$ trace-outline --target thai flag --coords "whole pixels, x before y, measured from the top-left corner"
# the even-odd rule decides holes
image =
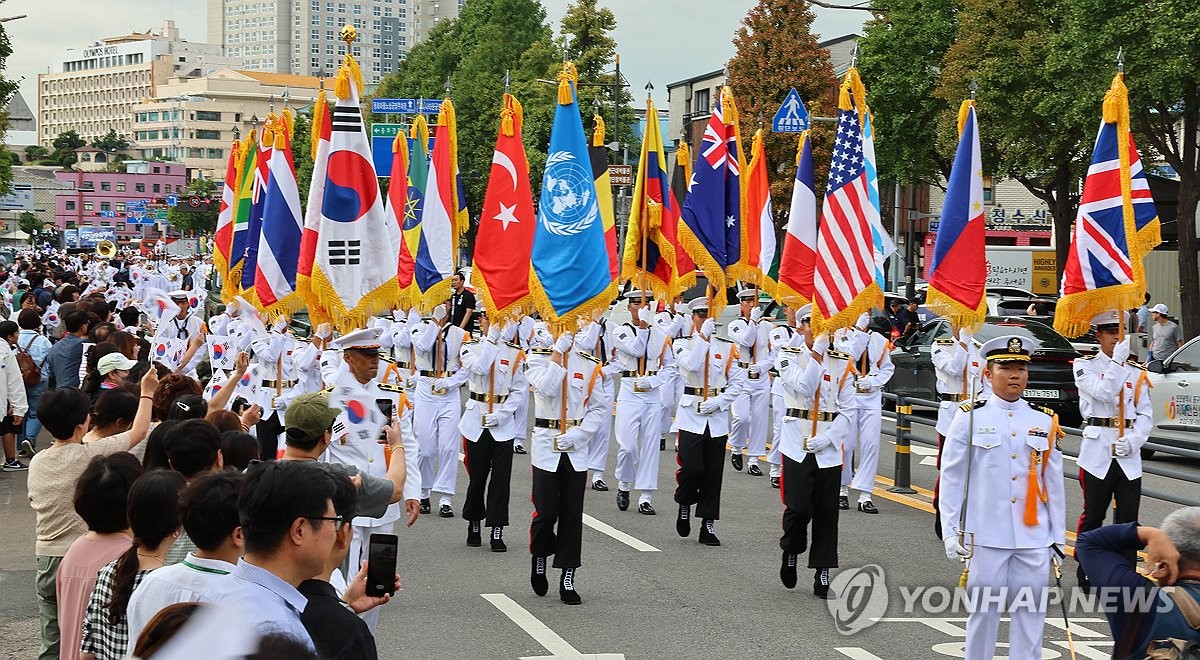
[[[435,134],[431,165],[424,193],[424,205],[421,217],[421,240],[416,259],[416,280],[421,291],[425,305],[430,306],[443,302],[450,293],[450,280],[456,269],[458,239],[465,230],[469,221],[462,196],[459,178],[455,113],[452,102],[448,98],[443,101]]]
[[[303,227],[301,216],[301,205],[289,139],[282,125],[277,132],[268,167],[268,178],[264,193],[263,214],[254,281],[254,290],[263,310],[270,315],[292,312],[304,305],[297,293],[297,271]]]

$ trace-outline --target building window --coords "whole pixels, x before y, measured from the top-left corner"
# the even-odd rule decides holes
[[[73,200],[65,200],[65,210],[72,211],[76,210],[76,202]]]
[[[111,211],[111,203],[109,202],[101,202],[100,206],[100,210],[103,211]]]
[[[316,71],[320,69],[320,58],[314,57],[310,59],[310,68],[313,70],[309,73]],[[318,46],[314,45],[313,47],[315,52],[319,51]]]
[[[378,5],[374,5],[372,9],[372,15],[375,16],[381,16],[381,9]]]
[[[320,17],[317,15],[313,15],[310,21],[310,25],[315,26],[319,26],[320,24]]]
[[[122,232],[126,230],[126,225],[123,223],[116,223],[116,230]]]
[[[174,188],[175,193],[181,193],[182,189],[180,185],[175,185]]]
[[[983,176],[983,202],[986,204],[992,204],[994,199],[993,180],[992,176]]]
[[[114,209],[116,212],[123,213],[125,210],[125,202],[117,202]]]
[[[341,14],[345,14],[347,7],[346,3],[337,3],[337,13]]]
[[[84,203],[83,201],[83,210],[86,211],[92,211],[94,207],[93,202],[89,201],[85,201]]]
[[[329,41],[336,41],[334,34],[334,31],[330,30],[326,31],[326,40]]]
[[[81,186],[81,190],[88,191],[94,191],[94,183],[89,180],[82,182]]]
[[[146,189],[145,187],[145,183],[139,183],[141,182],[135,184],[135,192],[141,193],[145,193]],[[153,156],[161,156],[161,149],[154,149],[153,152]]]
[[[122,182],[117,182],[116,185],[116,191],[119,192],[125,192],[126,190],[126,183]]]
[[[197,140],[221,140],[221,130],[198,130],[194,133]]]
[[[311,39],[315,40],[320,39],[320,30],[318,29],[312,29],[311,32]]]
[[[693,106],[696,112],[708,112],[710,108],[710,98],[708,89],[703,89],[694,91]]]
[[[161,172],[161,167],[156,165],[152,167],[152,172],[156,174],[157,174]]]
[[[161,191],[161,184],[157,183],[154,183],[152,187],[152,192],[155,193],[160,193]]]
[[[363,12],[362,7],[360,4],[357,4],[353,5],[353,14],[356,15],[361,15]]]
[[[195,119],[199,121],[212,121],[217,122],[221,121],[221,113],[216,111],[196,111],[195,115]]]
[[[331,44],[326,44],[326,54],[329,55],[333,55],[335,52],[335,48],[334,44],[330,43]]]
[[[336,27],[336,18],[332,15],[326,16],[325,25],[328,27]]]
[[[101,190],[104,191],[110,191],[111,189],[111,183],[106,181],[105,182],[101,182]]]

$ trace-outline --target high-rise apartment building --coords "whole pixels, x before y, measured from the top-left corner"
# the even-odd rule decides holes
[[[341,28],[346,25],[354,26],[359,34],[351,52],[359,62],[367,84],[377,84],[384,75],[393,72],[412,46],[424,39],[438,21],[457,17],[464,0],[208,0],[208,41],[223,45],[225,55],[244,60],[246,68],[308,76],[326,77],[334,73],[347,49],[340,39]]]
[[[181,39],[173,21],[167,20],[162,29],[108,38],[85,47],[67,50],[58,60],[55,72],[38,75],[38,143],[48,147],[61,132],[74,129],[85,140],[101,136],[111,130],[129,136],[132,122],[131,106],[156,95],[157,86],[174,77],[183,78],[205,75],[218,68],[240,65],[240,61],[223,56],[220,45],[190,42]]]

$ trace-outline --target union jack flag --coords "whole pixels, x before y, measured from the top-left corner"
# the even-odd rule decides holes
[[[878,293],[874,276],[874,241],[868,217],[870,202],[864,159],[862,127],[853,98],[844,87],[839,105],[838,128],[820,220],[817,245],[817,259],[814,278],[814,323],[818,328],[850,326],[858,314],[872,306],[874,301],[865,302],[864,294]]]
[[[1061,285],[1061,297],[1056,307],[1055,328],[1067,336],[1076,336],[1086,331],[1093,316],[1106,311],[1130,309],[1141,303],[1145,285],[1141,260],[1144,254],[1138,246],[1138,229],[1156,226],[1157,215],[1143,171],[1128,129],[1126,104],[1114,117],[1107,116],[1101,124],[1083,189]],[[1125,102],[1123,81],[1118,78],[1110,92]],[[1122,141],[1127,152],[1128,168],[1122,166],[1121,149]],[[1131,195],[1126,199],[1122,189],[1127,180]]]

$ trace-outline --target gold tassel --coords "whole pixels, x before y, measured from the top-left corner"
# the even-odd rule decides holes
[[[973,100],[964,100],[960,106],[957,123],[959,136],[961,137],[971,108],[976,104]]]
[[[420,151],[423,153],[427,151],[429,138],[428,133],[428,125],[424,115],[416,115],[410,128],[410,133],[409,137],[413,139],[420,147]]]
[[[606,127],[604,120],[599,114],[595,114],[593,118],[594,122],[594,127],[592,137],[592,142],[591,146],[598,147],[604,146],[604,142]]]
[[[500,128],[501,134],[507,137],[511,137],[515,135],[517,128],[517,119],[516,115],[520,112],[520,105],[511,94],[505,93],[502,104],[501,117],[501,124]]]
[[[286,130],[286,137],[290,143],[290,141],[294,134],[294,125],[295,121],[294,114],[290,108],[285,108],[281,114],[282,125]]]
[[[310,133],[311,155],[315,161],[322,132],[321,128],[323,125],[325,115],[328,111],[325,90],[323,88],[319,90],[314,106]]]
[[[562,69],[558,75],[559,86],[558,87],[558,104],[563,105],[569,105],[575,102],[575,87],[578,82],[578,74],[574,65],[570,62],[564,60]]]
[[[965,566],[960,576],[958,584],[959,588],[965,589],[966,588],[969,575],[969,565]]]
[[[663,207],[660,203],[653,201],[648,201],[646,209],[647,211],[647,228],[650,230],[660,229],[662,225]]]
[[[351,93],[350,80],[350,72],[344,66],[337,71],[334,87],[334,94],[340,99],[348,99]]]
[[[795,160],[795,164],[798,168],[805,145],[809,137],[809,130],[801,131],[798,141]]]

